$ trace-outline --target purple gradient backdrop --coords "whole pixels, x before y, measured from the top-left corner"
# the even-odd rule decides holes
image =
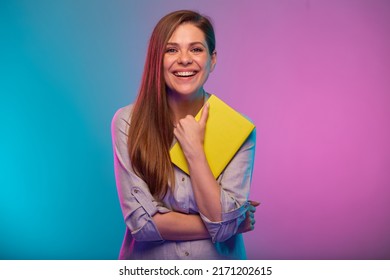
[[[255,121],[258,133],[257,147],[251,199],[263,202],[256,214],[257,222],[255,231],[245,234],[249,259],[390,259],[390,1],[386,0],[170,0],[118,1],[96,0],[74,1],[0,1],[0,33],[4,39],[0,46],[0,121],[4,137],[0,137],[0,259],[116,259],[125,228],[117,197],[113,169],[110,121],[116,109],[133,101],[138,90],[148,41],[153,27],[164,14],[179,9],[194,9],[211,16],[216,26],[218,60],[216,69],[210,76],[206,88]]]
[[[257,125],[258,135],[256,157],[251,198],[263,202],[258,209],[256,231],[245,235],[250,259],[390,259],[390,84],[389,80],[390,68],[390,1],[328,1],[273,1],[199,1],[191,3],[180,1],[149,2],[139,3],[133,12],[139,22],[144,22],[142,39],[147,38],[158,19],[169,11],[185,8],[194,9],[210,16],[216,26],[218,61],[216,69],[209,78],[206,89],[218,95],[234,107],[250,117]],[[150,2],[156,3],[151,9]]]

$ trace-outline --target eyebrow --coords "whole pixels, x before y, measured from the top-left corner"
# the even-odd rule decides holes
[[[204,47],[206,47],[204,44],[204,43],[197,41],[196,42],[192,42],[188,45],[190,46],[197,45],[195,44],[200,44]],[[167,45],[179,46],[179,44],[174,42],[168,42]]]

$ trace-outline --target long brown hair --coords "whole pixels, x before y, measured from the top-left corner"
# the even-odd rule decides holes
[[[158,22],[153,31],[150,39],[140,88],[138,96],[133,108],[128,135],[128,149],[133,168],[137,175],[141,177],[147,184],[151,192],[155,197],[160,199],[164,197],[168,189],[169,182],[173,188],[175,180],[172,164],[170,160],[169,150],[173,140],[173,125],[170,110],[167,99],[166,87],[163,72],[163,59],[167,42],[177,27],[184,23],[191,23],[203,31],[211,55],[215,49],[215,37],[213,27],[209,19],[196,12],[187,10],[180,10],[169,14],[165,16]]]

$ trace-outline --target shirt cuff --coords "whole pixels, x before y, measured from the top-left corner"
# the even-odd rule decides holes
[[[136,223],[141,226],[131,232],[135,240],[140,241],[150,241],[163,242],[164,240],[159,232],[157,226],[151,217],[157,213],[165,213],[170,212],[170,210],[162,206],[157,202],[146,195],[141,188],[137,187],[131,187],[131,193],[138,202],[140,207],[135,211],[140,213],[134,215],[137,219]]]
[[[244,221],[246,213],[250,204],[247,200],[245,203],[235,210],[224,213],[222,213],[222,221],[216,222],[210,221],[207,217],[200,213],[200,215],[212,239],[212,243],[219,242],[223,242],[231,237],[236,234],[238,228],[242,221]]]

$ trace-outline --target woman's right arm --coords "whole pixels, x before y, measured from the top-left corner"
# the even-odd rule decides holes
[[[174,240],[179,241],[192,240],[207,239],[212,238],[199,215],[193,214],[186,214],[172,211],[168,213],[164,214],[157,213],[152,217],[163,239],[168,240]]]
[[[116,182],[120,204],[126,225],[130,230],[135,240],[142,241],[186,240],[193,240],[210,238],[208,231],[199,215],[179,213],[166,208],[162,203],[155,200],[145,182],[135,174],[132,168],[128,153],[127,142],[128,121],[131,108],[128,106],[117,111],[112,121],[112,134],[114,158],[114,163]]]

